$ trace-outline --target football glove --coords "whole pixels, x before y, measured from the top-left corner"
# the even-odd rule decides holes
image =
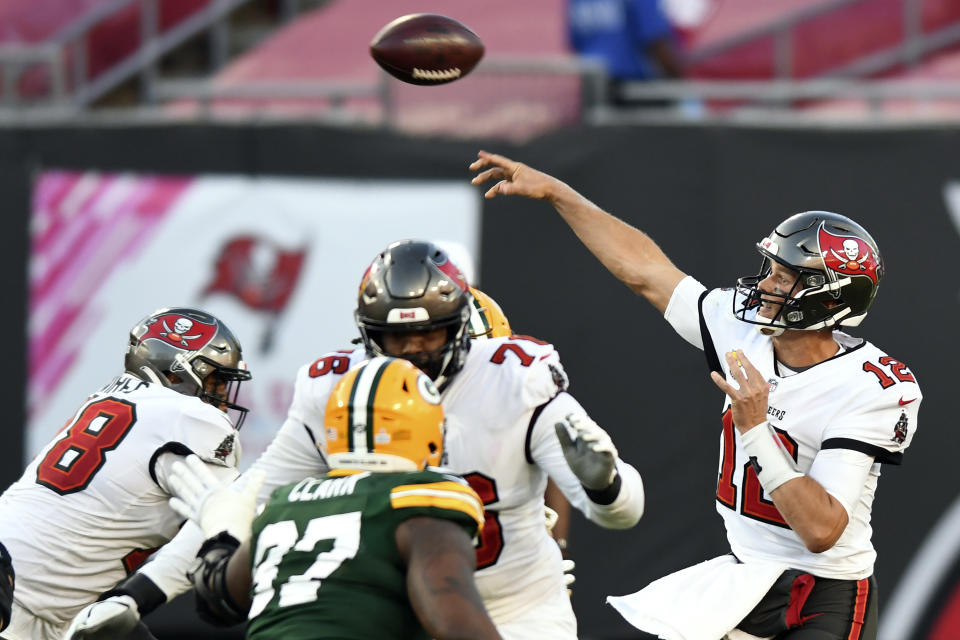
[[[184,460],[173,462],[168,483],[173,495],[169,501],[171,508],[184,517],[194,521],[202,530],[205,537],[209,539],[224,531],[242,543],[251,536],[251,523],[255,516],[257,494],[266,477],[262,471],[251,472],[244,480],[224,484],[210,472],[205,463],[196,455],[188,455]]]
[[[570,413],[565,417],[565,421],[556,423],[555,428],[564,456],[571,470],[587,490],[601,491],[611,486],[617,474],[616,463],[618,453],[608,434],[587,415]]]
[[[140,616],[136,601],[129,595],[118,595],[90,604],[75,616],[62,640],[109,640],[121,637],[133,630],[139,624]]]
[[[551,537],[554,528],[559,520],[559,514],[553,509],[548,506],[544,506],[545,524],[547,532]]]

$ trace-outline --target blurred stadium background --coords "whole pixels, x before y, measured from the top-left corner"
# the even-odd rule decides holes
[[[953,406],[960,258],[960,1],[944,0],[665,0],[684,77],[621,83],[614,103],[604,65],[569,50],[566,0],[319,0],[1,0],[0,5],[0,191],[6,212],[0,250],[6,307],[0,322],[7,422],[2,471],[8,484],[90,391],[117,372],[128,327],[157,307],[184,303],[208,308],[228,322],[243,340],[256,381],[246,390],[253,415],[241,435],[247,464],[265,446],[284,417],[296,367],[356,337],[352,321],[356,283],[372,256],[393,239],[423,236],[446,244],[477,283],[501,302],[514,328],[557,344],[578,397],[613,434],[623,455],[642,471],[648,490],[648,513],[632,532],[604,532],[575,517],[571,546],[578,577],[573,596],[583,639],[629,638],[635,635],[603,601],[606,595],[633,591],[663,574],[725,551],[722,527],[712,508],[720,398],[706,376],[701,355],[684,347],[657,315],[608,276],[545,205],[501,200],[485,203],[466,170],[479,148],[503,152],[559,176],[613,212],[650,232],[680,267],[715,286],[757,270],[752,245],[788,214],[809,208],[843,211],[869,228],[885,253],[889,274],[862,334],[911,366],[925,388],[922,427],[901,468],[885,469],[874,511],[883,640],[951,640],[960,638],[960,505],[954,453],[960,450]],[[407,86],[383,74],[366,53],[371,36],[390,19],[411,12],[436,12],[461,19],[483,38],[487,56],[469,77],[442,87]],[[239,638],[238,629],[217,631],[197,620],[183,597],[146,619],[160,638]]]

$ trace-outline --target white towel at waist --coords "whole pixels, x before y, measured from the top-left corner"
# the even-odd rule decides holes
[[[776,563],[740,563],[731,555],[727,554],[676,572],[653,582],[638,592],[623,596],[608,596],[607,601],[631,624],[641,630],[657,635],[666,640],[721,640],[729,632],[758,604],[787,566]]]

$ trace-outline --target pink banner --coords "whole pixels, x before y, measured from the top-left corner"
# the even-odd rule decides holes
[[[85,332],[97,322],[103,312],[88,304],[97,288],[132,255],[141,247],[193,180],[186,177],[160,177],[55,171],[43,173],[35,183],[31,235],[32,262],[30,271],[28,412],[32,414],[35,403],[43,399],[69,370]]]

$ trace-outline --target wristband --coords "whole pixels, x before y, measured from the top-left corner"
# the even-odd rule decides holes
[[[799,470],[794,461],[783,445],[779,437],[768,422],[764,422],[739,435],[742,445],[753,467],[764,490],[769,494],[783,484],[790,480],[804,475]]]
[[[135,572],[112,589],[101,594],[97,601],[102,601],[114,596],[125,595],[131,597],[137,605],[138,613],[141,617],[146,615],[167,601],[167,596],[150,578],[141,573]]]
[[[594,490],[587,488],[581,484],[588,498],[595,504],[605,506],[613,503],[619,495],[622,484],[622,480],[618,472],[614,469],[614,476],[608,487],[604,489]]]

